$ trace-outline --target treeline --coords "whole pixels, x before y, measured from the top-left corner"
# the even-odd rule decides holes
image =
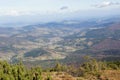
[[[101,74],[102,74],[102,71],[105,70],[120,70],[120,61],[112,62],[107,62],[103,61],[105,62],[98,61],[94,59],[87,58],[87,62],[84,62],[86,63],[80,65],[79,67],[75,67],[74,65],[64,65],[59,63],[55,63],[57,64],[53,67],[51,68],[44,69],[40,67],[36,67],[32,68],[29,69],[25,67],[22,63],[22,62],[17,63],[19,64],[9,64],[8,62],[4,61],[0,61],[0,80],[52,80],[51,76],[49,74],[45,76],[48,76],[45,78],[41,75],[44,73],[59,72],[65,72],[72,75],[72,76],[77,77],[86,77],[87,75],[91,75],[96,76],[97,79],[99,79]]]
[[[110,62],[106,61],[98,61],[95,59],[88,57],[86,57],[86,62],[77,67],[76,67],[73,65],[68,65],[70,66],[64,65],[62,65],[58,63],[57,64],[53,69],[54,70],[50,69],[53,71],[61,71],[66,72],[76,77],[85,77],[87,75],[91,75],[95,76],[99,78],[99,77],[102,73],[103,71],[108,70],[120,70],[120,61],[108,61]]]

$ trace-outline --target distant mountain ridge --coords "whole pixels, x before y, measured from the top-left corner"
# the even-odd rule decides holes
[[[72,63],[72,61],[75,63],[80,63],[83,59],[81,58],[87,55],[103,60],[102,59],[112,60],[113,57],[119,60],[120,54],[120,50],[119,52],[120,46],[119,47],[120,39],[120,18],[104,18],[102,19],[91,19],[84,21],[72,20],[68,20],[60,22],[53,22],[38,24],[30,25],[19,27],[0,27],[0,55],[1,55],[0,59],[4,60],[8,60],[12,62],[14,62],[20,59],[22,59],[24,61],[37,61],[54,60],[58,59],[59,60],[66,63],[69,63],[69,59]],[[114,55],[114,52],[117,52],[115,53],[117,56]]]

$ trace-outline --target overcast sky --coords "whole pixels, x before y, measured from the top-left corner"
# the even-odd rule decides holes
[[[89,16],[89,13],[91,13],[92,16],[92,13],[91,12],[94,11],[103,13],[105,11],[109,11],[106,13],[108,13],[112,14],[114,11],[114,15],[115,14],[114,10],[118,11],[115,13],[119,14],[120,12],[120,0],[0,0],[0,18],[1,18],[0,20],[4,18],[3,16],[17,16],[17,17],[21,16],[25,16],[42,15],[46,15],[50,16],[49,15],[61,14],[63,15],[61,16],[66,16],[62,14],[66,14],[67,14],[79,12],[83,13],[83,14],[79,14],[82,15],[84,14],[84,12],[87,12]],[[93,15],[95,15],[94,13]]]

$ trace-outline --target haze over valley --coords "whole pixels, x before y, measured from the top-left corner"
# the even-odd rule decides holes
[[[120,80],[120,0],[0,0],[0,80]]]
[[[106,18],[98,19],[100,18],[85,20],[86,21],[73,20],[69,20],[58,22],[41,23],[39,24],[30,25],[19,27],[0,27],[0,59],[2,60],[6,60],[11,62],[15,62],[20,59],[26,62],[36,61],[56,60],[60,60],[67,63],[72,63],[72,61],[75,62],[80,63],[82,60],[84,56],[91,56],[98,59],[103,60],[119,60],[120,56],[120,45],[119,47],[120,41],[120,34],[119,36],[120,30],[120,17],[108,17],[110,18]]]

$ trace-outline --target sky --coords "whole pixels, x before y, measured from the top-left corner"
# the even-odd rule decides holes
[[[106,14],[106,15],[111,14],[119,14],[120,12],[120,0],[0,0],[0,20],[5,21],[5,20],[7,21],[11,20],[8,18],[14,17],[16,20],[17,18],[19,19],[18,21],[23,18],[19,18],[22,16],[23,16],[27,18],[29,17],[33,17],[35,19],[35,15],[36,16],[37,19],[36,20],[40,20],[40,19],[37,18],[39,15],[39,18],[40,16],[42,21],[43,19],[45,20],[51,16],[54,18],[57,17],[61,18],[62,16],[62,18],[75,17],[71,15],[79,16],[78,15],[84,16],[83,15],[86,14],[85,16],[91,14],[89,15],[95,15],[99,14],[100,16],[99,11],[100,13],[101,11],[101,15],[105,15],[104,14],[102,14],[104,11]],[[44,15],[45,17],[45,18],[43,17]],[[94,11],[94,14],[93,13]],[[59,15],[61,16],[58,16]]]

